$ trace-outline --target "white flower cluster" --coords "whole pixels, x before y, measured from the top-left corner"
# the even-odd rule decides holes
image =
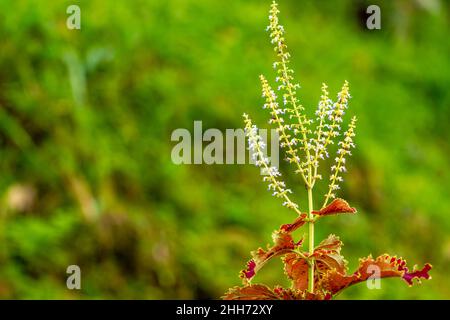
[[[318,106],[316,113],[317,118],[316,119],[318,123],[314,132],[317,137],[310,139],[314,156],[311,163],[314,169],[314,173],[312,178],[314,183],[315,179],[320,179],[323,177],[317,173],[319,165],[319,159],[325,159],[325,156],[328,157],[327,146],[327,133],[328,125],[327,120],[331,112],[332,108],[332,102],[329,98],[328,88],[326,84],[322,84],[322,94]]]
[[[279,24],[278,15],[279,11],[275,2],[272,2],[269,18],[269,25],[267,29],[270,33],[271,43],[274,44],[274,50],[277,54],[278,60],[273,65],[277,72],[276,82],[280,83],[277,89],[283,92],[282,98],[285,112],[289,113],[289,119],[297,118],[297,123],[294,123],[289,126],[289,130],[292,132],[294,137],[301,137],[298,139],[291,139],[295,145],[299,145],[298,149],[305,152],[305,158],[303,162],[297,154],[289,153],[288,161],[296,163],[298,168],[295,172],[301,174],[305,182],[308,183],[307,175],[311,174],[310,169],[313,159],[309,152],[314,148],[308,141],[307,136],[312,131],[307,128],[312,123],[303,112],[304,108],[299,102],[295,92],[301,87],[298,83],[293,82],[293,76],[294,72],[289,66],[289,62],[290,55],[287,51],[287,47],[285,43],[284,34],[284,28]]]
[[[324,155],[328,158],[328,153],[325,146],[328,134],[328,123],[326,123],[328,117],[332,111],[332,102],[329,98],[329,94],[327,90],[327,85],[322,83],[322,92],[321,99],[318,105],[316,113],[318,124],[314,133],[316,136],[316,138],[310,140],[315,144],[314,148],[316,157],[315,158],[314,166],[318,166],[318,159],[324,159]]]
[[[345,113],[345,111],[348,107],[348,102],[351,97],[349,93],[349,88],[348,83],[346,80],[341,90],[338,94],[337,102],[333,104],[331,109],[329,109],[328,114],[328,119],[331,123],[327,125],[328,130],[325,134],[327,137],[328,143],[332,143],[332,139],[339,136],[341,128],[340,125],[343,120],[343,116]]]
[[[290,55],[287,51],[287,46],[285,43],[283,26],[279,24],[278,15],[279,11],[276,3],[272,3],[269,18],[269,25],[267,29],[270,33],[271,43],[274,44],[274,51],[277,53],[278,61],[274,62],[273,66],[277,71],[278,75],[275,80],[280,83],[277,89],[279,91],[283,90],[286,91],[283,95],[283,105],[293,104],[296,105],[298,100],[295,96],[295,91],[301,87],[298,83],[292,83],[294,71],[288,67]]]
[[[263,180],[269,183],[268,188],[269,191],[273,191],[272,195],[284,199],[283,205],[295,211],[299,214],[298,205],[290,200],[288,194],[292,194],[292,191],[286,187],[285,183],[279,179],[281,175],[277,167],[269,166],[269,159],[264,155],[265,144],[262,138],[258,133],[258,128],[252,122],[248,115],[244,113],[245,132],[247,136],[252,159],[255,160],[255,165],[262,168],[264,175]]]
[[[295,173],[300,174],[308,191],[309,219],[312,219],[312,190],[317,179],[323,179],[318,170],[320,161],[329,157],[328,147],[340,136],[343,119],[350,98],[348,81],[344,82],[335,102],[330,99],[327,85],[323,84],[321,89],[322,93],[317,109],[315,118],[317,122],[314,132],[310,129],[313,121],[305,115],[304,110],[297,97],[297,91],[301,86],[294,82],[294,72],[290,67],[290,55],[287,49],[284,36],[285,32],[283,26],[279,24],[277,3],[273,2],[271,6],[267,30],[270,34],[271,43],[273,44],[277,59],[273,64],[276,74],[277,90],[273,90],[266,79],[261,74],[262,95],[265,100],[263,108],[268,110],[270,114],[269,124],[275,124],[281,146],[286,152],[286,160],[296,166]],[[284,199],[283,205],[301,215],[298,205],[290,200],[289,196],[292,192],[281,179],[281,175],[277,167],[271,166],[264,152],[266,145],[258,132],[258,128],[254,125],[248,115],[244,114],[245,130],[252,159],[265,175],[262,179],[268,183],[268,190],[272,192],[273,196]],[[351,155],[351,149],[355,147],[353,141],[356,118],[353,118],[338,147],[335,163],[331,168],[331,172],[328,192],[325,196],[324,208],[330,199],[335,198],[335,191],[339,189],[339,183],[343,181],[342,174],[345,170],[346,156]]]
[[[322,95],[316,113],[318,124],[314,133],[316,137],[310,140],[313,145],[313,150],[314,156],[310,163],[314,169],[313,180],[313,185],[316,179],[322,179],[321,175],[317,173],[320,159],[324,159],[329,156],[327,149],[330,144],[334,144],[334,138],[338,137],[340,134],[342,119],[346,109],[348,108],[348,101],[350,97],[348,83],[346,80],[341,90],[338,94],[337,102],[333,103],[329,96],[327,84],[322,84]]]
[[[344,139],[338,143],[339,147],[335,160],[335,164],[331,168],[332,173],[330,176],[329,192],[325,196],[325,202],[324,206],[326,205],[329,199],[335,198],[334,191],[340,189],[339,183],[343,181],[341,174],[347,170],[345,166],[346,162],[346,155],[351,155],[351,149],[356,147],[353,141],[355,134],[354,130],[356,126],[356,117],[353,117],[346,132],[344,134]]]
[[[265,78],[261,74],[260,78],[262,86],[262,94],[265,99],[265,103],[263,107],[264,108],[270,109],[271,120],[269,120],[269,124],[276,124],[277,128],[276,129],[279,135],[280,145],[281,147],[286,149],[287,156],[287,160],[291,163],[295,163],[300,170],[300,160],[296,146],[298,144],[298,140],[296,137],[292,137],[289,133],[290,125],[286,124],[285,123],[283,116],[285,114],[285,110],[280,108],[276,100],[277,96],[270,86]]]

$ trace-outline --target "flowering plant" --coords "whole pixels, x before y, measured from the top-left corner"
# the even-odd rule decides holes
[[[272,234],[273,244],[266,249],[260,248],[252,253],[252,257],[240,274],[244,286],[230,288],[223,299],[283,299],[290,300],[313,299],[330,299],[351,285],[375,278],[392,277],[402,277],[409,285],[413,285],[413,280],[430,279],[429,272],[432,266],[427,263],[421,270],[415,267],[411,270],[407,267],[404,259],[384,254],[376,258],[368,257],[361,259],[357,271],[348,274],[347,262],[341,254],[342,243],[337,235],[332,234],[315,246],[314,230],[316,223],[324,217],[337,214],[355,214],[356,210],[344,200],[336,197],[336,192],[343,180],[342,175],[346,170],[346,160],[355,146],[353,141],[357,119],[353,116],[340,141],[343,119],[350,98],[348,81],[346,81],[334,102],[330,99],[326,84],[322,84],[322,93],[316,113],[316,128],[311,130],[312,120],[305,115],[304,108],[297,98],[298,83],[294,83],[293,70],[289,68],[290,58],[285,41],[283,27],[279,24],[277,3],[273,2],[270,11],[268,31],[277,57],[274,67],[277,73],[278,91],[281,96],[282,108],[278,102],[279,98],[264,76],[260,77],[262,92],[265,101],[263,108],[268,110],[271,116],[269,123],[274,124],[279,135],[280,145],[285,150],[287,161],[295,166],[295,173],[299,175],[307,190],[308,208],[307,212],[302,212],[299,205],[292,199],[292,192],[281,179],[281,174],[277,167],[271,166],[265,154],[265,145],[257,127],[247,114],[243,114],[246,134],[255,164],[262,169],[265,175],[263,179],[275,196],[283,200],[283,206],[295,212],[296,218],[292,223],[283,225]],[[252,284],[252,279],[271,258],[282,257],[285,273],[292,282],[291,288],[283,288],[279,286],[272,288],[262,284]],[[338,149],[329,177],[328,190],[318,211],[313,205],[313,190],[316,182],[322,179],[319,169],[319,162],[329,157],[328,148],[337,141]],[[306,224],[308,225],[307,250],[302,250],[304,239],[294,240],[292,233]]]

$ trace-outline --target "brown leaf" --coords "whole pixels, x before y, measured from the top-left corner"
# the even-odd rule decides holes
[[[302,214],[298,216],[294,222],[290,224],[285,224],[280,227],[280,230],[290,233],[294,231],[302,226],[306,223],[305,219],[306,219],[307,215],[306,213],[302,213]]]
[[[290,252],[298,246],[301,245],[302,240],[297,243],[294,242],[291,234],[282,230],[279,230],[274,232],[272,236],[274,245],[266,250],[260,248],[257,250],[252,252],[252,258],[247,264],[247,268],[241,271],[240,276],[244,281],[246,283],[255,276],[259,269],[261,269],[271,258],[285,254]]]
[[[347,275],[334,269],[329,271],[323,278],[321,282],[322,287],[333,295],[352,285],[366,280],[374,274],[373,272],[369,272],[369,267],[377,266],[380,271],[380,278],[393,277],[402,277],[408,284],[412,285],[412,280],[422,278],[427,279],[431,278],[428,273],[431,268],[431,264],[426,264],[422,270],[414,270],[410,273],[406,265],[406,261],[400,258],[392,257],[386,254],[376,258],[375,260],[370,256],[364,259],[360,259],[360,263],[357,271],[351,275]]]
[[[330,270],[335,269],[341,273],[345,273],[347,270],[347,262],[344,258],[340,253],[341,248],[343,244],[337,236],[331,234],[316,247],[313,256],[316,262],[316,272],[319,278],[324,274]]]
[[[319,278],[330,270],[336,270],[341,273],[345,273],[347,270],[347,261],[339,253],[321,250],[316,250],[313,255],[315,258],[315,272]]]
[[[341,252],[340,251],[340,250],[343,244],[339,237],[333,234],[330,234],[327,238],[320,242],[318,246],[316,246],[315,250],[332,250]]]
[[[313,211],[311,212],[315,215],[322,216],[338,214],[345,213],[355,213],[358,211],[354,208],[350,207],[348,203],[345,200],[338,198],[334,200],[327,206],[318,211]]]
[[[279,298],[270,288],[264,285],[257,284],[248,285],[243,287],[234,287],[228,290],[228,292],[221,298],[224,300],[278,300]]]
[[[294,289],[289,288],[289,289],[284,288],[280,286],[276,286],[273,291],[281,300],[299,300],[300,298],[300,292]]]
[[[306,290],[297,290],[292,288],[288,289],[277,286],[272,290],[272,289],[264,285],[258,284],[254,284],[241,287],[234,287],[228,290],[228,292],[224,296],[220,297],[225,300],[328,300],[332,298],[331,294],[318,291],[314,293],[310,293]]]
[[[315,283],[318,283],[327,272],[331,270],[336,270],[342,273],[345,273],[347,269],[347,262],[340,254],[342,243],[336,235],[330,235],[327,239],[323,240],[316,248],[311,256],[315,262]],[[308,286],[308,262],[304,259],[309,257],[309,254],[305,251],[302,255],[292,252],[285,255],[283,259],[285,272],[288,278],[292,280],[293,288],[297,290],[306,290]]]
[[[279,297],[279,299],[284,300],[329,300],[333,297],[329,293],[318,290],[316,292],[312,293],[308,292],[308,290],[285,289],[280,287],[275,287],[274,291]]]
[[[332,298],[331,294],[327,293],[320,292],[311,293],[306,290],[302,292],[301,297],[302,298],[296,300],[329,300]]]
[[[297,290],[306,290],[308,287],[308,262],[297,254],[295,253],[290,253],[285,255],[283,259],[284,265],[284,269],[287,276],[291,279],[293,284],[293,288]]]

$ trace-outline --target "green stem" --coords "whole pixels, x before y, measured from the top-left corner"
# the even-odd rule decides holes
[[[313,205],[312,188],[308,187],[308,220],[309,233],[308,238],[309,244],[308,249],[310,258],[314,252],[314,220],[312,214],[313,209]],[[310,293],[314,293],[314,260],[312,259],[311,258],[310,262],[308,278],[308,290]]]

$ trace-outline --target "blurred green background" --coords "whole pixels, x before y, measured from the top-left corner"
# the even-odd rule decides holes
[[[203,120],[203,128],[242,128],[242,113],[247,111],[262,128],[269,117],[262,105],[258,76],[262,73],[273,79],[273,51],[265,31],[270,1],[208,1],[204,0],[138,1],[1,1],[0,6],[0,217],[0,298],[43,299],[139,298],[146,299],[186,298],[218,298],[231,286],[239,284],[238,273],[249,257],[249,251],[270,242],[271,231],[295,217],[268,193],[257,168],[250,165],[173,165],[170,156],[175,143],[169,140],[175,128],[193,129],[193,120]],[[437,0],[355,1],[279,0],[281,16],[297,79],[301,84],[300,99],[312,114],[318,103],[321,82],[327,82],[334,97],[345,79],[349,80],[352,96],[349,113],[359,117],[354,155],[350,160],[341,195],[359,210],[358,215],[325,218],[316,226],[317,241],[334,232],[346,243],[343,252],[353,270],[359,257],[389,253],[405,257],[410,264],[433,263],[432,280],[411,288],[398,279],[382,280],[382,290],[368,290],[364,284],[353,287],[338,298],[374,299],[450,299],[450,268],[449,160],[450,79],[450,2]],[[254,281],[286,285],[280,261],[272,261]],[[365,28],[365,10],[370,3],[380,5],[383,29],[372,31]],[[66,289],[66,268],[73,263],[82,267],[82,291]],[[66,9],[71,3],[81,6],[81,31],[66,29]],[[306,202],[303,188],[284,162],[282,168],[304,211]]]

